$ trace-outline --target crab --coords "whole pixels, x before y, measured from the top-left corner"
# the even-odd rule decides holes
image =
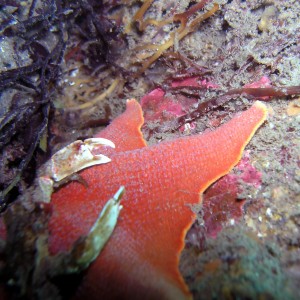
[[[76,176],[77,172],[91,166],[108,163],[112,160],[103,154],[93,154],[93,151],[100,146],[105,146],[115,148],[114,142],[104,138],[90,138],[83,140],[78,140],[68,145],[57,152],[38,170],[38,176],[34,188],[34,201],[49,203],[51,202],[51,196],[55,188],[57,188],[62,184],[74,179],[74,175],[77,180]],[[122,208],[120,201],[125,190],[122,185],[112,198],[108,200],[99,215],[88,234],[77,241],[73,246],[70,252],[65,255],[61,256],[62,261],[61,266],[65,273],[69,273],[80,272],[88,267],[90,263],[94,261],[100,253],[102,249],[111,236],[116,225],[119,214]]]
[[[93,154],[93,150],[100,146],[106,146],[116,148],[113,142],[104,138],[90,138],[83,140],[77,140],[63,148],[54,154],[49,161],[44,164],[38,171],[38,176],[35,185],[39,192],[37,200],[48,203],[51,201],[51,196],[54,189],[72,178],[79,171],[91,166],[108,163],[112,160],[106,156],[101,154],[97,155]]]
[[[59,299],[59,289],[54,282],[56,277],[71,274],[77,274],[87,269],[90,264],[97,258],[112,235],[122,208],[121,201],[125,189],[122,185],[111,198],[105,204],[94,223],[86,234],[78,238],[72,245],[68,251],[50,255],[48,247],[48,219],[51,205],[51,196],[54,190],[62,184],[74,179],[73,177],[78,172],[88,167],[109,163],[112,159],[102,154],[94,154],[99,146],[116,148],[112,141],[102,138],[90,138],[83,140],[78,140],[68,145],[54,154],[38,171],[38,175],[34,185],[30,188],[9,208],[4,220],[9,235],[7,239],[2,241],[3,247],[1,254],[9,252],[6,268],[10,278],[7,284],[12,287],[17,287],[14,289],[17,298],[23,298],[27,295],[34,293],[36,299]],[[23,260],[24,256],[30,260]],[[19,261],[23,262],[20,267]],[[0,299],[2,297],[0,288]]]

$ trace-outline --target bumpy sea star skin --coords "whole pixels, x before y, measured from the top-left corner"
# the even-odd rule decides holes
[[[127,104],[127,110],[109,126],[96,136],[112,140],[116,144],[116,149],[108,149],[104,154],[112,158],[108,165],[94,166],[79,173],[88,184],[88,188],[74,181],[63,187],[52,196],[53,214],[49,224],[50,228],[49,248],[52,254],[68,250],[78,237],[87,233],[90,229],[107,198],[121,186],[125,186],[126,192],[122,200],[123,207],[114,233],[100,255],[88,270],[76,295],[77,299],[189,299],[191,295],[178,270],[179,255],[184,246],[184,237],[196,217],[191,209],[191,205],[200,203],[203,191],[213,182],[230,171],[240,159],[244,148],[255,132],[265,119],[267,114],[266,107],[258,101],[248,110],[238,115],[215,131],[174,140],[150,147],[146,147],[140,130],[143,120],[141,108],[136,101],[130,100]]]

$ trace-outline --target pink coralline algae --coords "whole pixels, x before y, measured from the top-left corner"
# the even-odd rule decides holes
[[[242,199],[239,199],[239,195],[242,191],[242,185],[248,185],[255,188],[259,188],[261,184],[261,175],[250,162],[249,157],[244,157],[237,166],[238,174],[229,174],[220,179],[220,180],[210,187],[204,195],[203,205],[204,215],[204,220],[207,231],[207,235],[210,237],[216,237],[217,235],[222,229],[224,225],[235,223],[243,216],[243,206],[246,200]]]
[[[202,248],[206,238],[216,238],[219,232],[225,227],[229,225],[233,225],[239,222],[243,215],[243,207],[245,203],[245,199],[240,199],[239,195],[243,192],[243,186],[246,185],[253,188],[260,188],[262,181],[262,174],[250,163],[250,153],[248,151],[236,167],[236,172],[223,177],[211,186],[207,190],[203,195],[203,205],[201,213],[203,220],[203,224],[193,226],[187,236],[187,243],[195,245],[200,248]]]
[[[199,80],[199,78],[197,77],[190,77],[179,80],[174,80],[171,84],[172,87],[186,87],[184,86],[193,87],[202,87],[203,89],[214,88],[219,88],[219,86],[218,85],[211,82],[206,79]]]
[[[198,103],[198,99],[195,97],[188,97],[184,95],[180,94],[176,95],[176,98],[168,95],[166,91],[161,88],[156,88],[149,93],[142,97],[141,101],[141,105],[144,112],[145,123],[157,121],[161,124],[165,121],[169,121],[181,116],[185,115],[190,109],[194,105]],[[171,88],[188,87],[195,87],[203,89],[217,88],[219,86],[205,79],[200,79],[196,77],[188,77],[183,79],[177,80],[173,80],[170,85]],[[189,126],[189,129],[194,129],[195,123],[192,122]],[[186,128],[183,126],[179,131],[184,131]]]
[[[162,122],[166,120],[169,120],[182,115],[185,113],[185,109],[188,104],[181,103],[171,98],[165,96],[166,92],[161,88],[157,88],[146,95],[141,99],[141,105],[144,112],[144,117],[146,122],[153,121],[157,121]]]
[[[244,87],[245,88],[267,88],[272,86],[270,79],[266,76],[262,76],[259,80],[252,83],[245,84]],[[270,96],[260,96],[262,97],[257,97],[257,99],[263,100],[267,100],[271,98]]]

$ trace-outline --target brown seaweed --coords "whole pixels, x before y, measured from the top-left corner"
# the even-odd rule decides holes
[[[300,86],[289,86],[287,87],[277,87],[255,88],[239,88],[230,90],[216,97],[211,98],[199,104],[196,109],[191,112],[179,117],[174,121],[174,125],[173,130],[176,130],[185,124],[193,121],[204,115],[208,112],[217,108],[232,100],[237,98],[241,96],[251,99],[264,97],[268,97],[272,98],[277,97],[285,97],[300,94]],[[193,91],[198,88],[192,87]]]
[[[82,36],[83,44],[88,45],[85,53],[88,66],[96,68],[101,65],[114,64],[111,52],[111,41],[118,35],[118,30],[105,16],[108,10],[119,4],[120,1],[112,1],[108,3],[101,1],[96,2],[85,0],[73,1],[51,0],[31,0],[28,9],[24,9],[20,1],[7,1],[1,5],[0,18],[0,31],[3,38],[11,42],[15,59],[14,64],[4,66],[0,74],[0,96],[6,99],[8,103],[0,122],[0,171],[2,175],[0,182],[0,210],[4,209],[9,202],[14,200],[23,188],[24,184],[20,179],[26,179],[25,185],[30,184],[35,176],[35,170],[40,156],[45,160],[50,153],[43,154],[38,147],[42,136],[47,133],[50,110],[61,74],[61,63],[65,53],[67,31],[69,35],[76,33]],[[26,61],[22,60],[22,55],[28,57]],[[9,7],[14,7],[12,14]],[[20,150],[11,152],[12,148]]]

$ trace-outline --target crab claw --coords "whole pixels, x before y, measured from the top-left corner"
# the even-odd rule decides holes
[[[85,147],[89,150],[90,154],[93,150],[99,146],[107,146],[113,148],[115,148],[115,144],[111,141],[107,139],[103,138],[90,138],[84,140]],[[107,163],[111,161],[107,156],[100,154],[92,154],[93,155],[93,159],[91,161],[90,159],[89,152],[86,158],[86,163],[85,161],[86,167],[85,165],[82,169],[90,166],[98,164],[102,164]],[[89,160],[89,164],[88,162]]]
[[[120,211],[123,208],[120,204],[121,199],[125,191],[124,186],[121,186],[114,196],[107,202],[98,217],[87,236],[81,238],[75,243],[71,252],[70,253],[70,263],[64,268],[66,273],[72,273],[79,272],[86,269],[98,256],[112,234],[117,222]]]
[[[59,182],[80,171],[91,166],[108,163],[112,160],[103,154],[94,154],[93,151],[100,146],[106,146],[115,148],[115,144],[110,140],[103,138],[90,138],[83,141],[78,140],[68,145],[57,152],[52,156],[50,160],[41,167],[38,172],[37,184],[36,185],[41,193],[38,197],[39,201],[50,202],[54,186],[59,186]]]
[[[35,244],[37,253],[36,265],[34,266],[33,273],[34,271],[33,278],[35,286],[42,287],[40,291],[44,292],[43,288],[46,287],[47,297],[49,293],[49,285],[44,283],[58,277],[70,274],[76,274],[86,270],[91,263],[98,257],[101,251],[112,235],[118,220],[119,215],[122,208],[120,202],[125,190],[124,186],[121,186],[114,196],[108,200],[102,209],[99,213],[98,217],[87,234],[82,236],[76,240],[69,251],[65,252],[61,252],[55,255],[50,255],[48,251],[48,245],[43,235],[39,236]],[[50,292],[55,292],[55,297],[46,298],[48,299],[56,299],[57,297],[56,290],[51,289]]]
[[[79,140],[72,143],[54,154],[49,162],[46,173],[56,182],[58,182],[67,177],[81,170],[94,165],[102,164],[107,163],[111,161],[107,156],[100,154],[95,156],[92,152],[96,147],[101,146],[107,146],[115,148],[114,142],[103,138],[90,138],[83,141]]]
[[[108,146],[112,148],[115,148],[115,144],[111,141],[107,139],[103,138],[88,138],[90,139],[85,139],[84,142],[85,144],[90,145],[93,147],[95,146],[93,145],[97,146],[101,145],[104,146]]]

